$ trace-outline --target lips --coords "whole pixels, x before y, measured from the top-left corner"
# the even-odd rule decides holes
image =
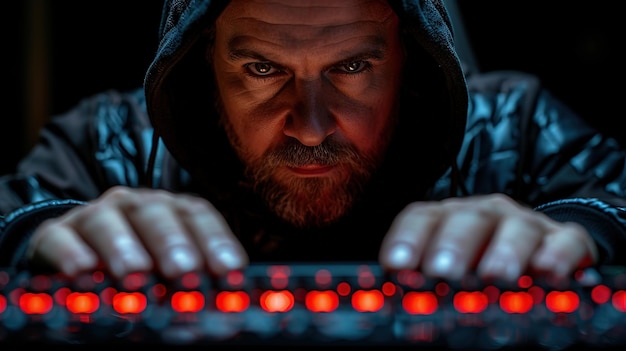
[[[310,165],[305,165],[297,167],[288,167],[291,171],[299,175],[306,176],[318,176],[323,175],[328,173],[336,167],[332,165],[308,164]]]

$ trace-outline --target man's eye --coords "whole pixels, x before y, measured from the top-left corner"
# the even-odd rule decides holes
[[[254,75],[260,76],[264,76],[271,75],[280,71],[271,64],[266,62],[254,62],[252,63],[246,64],[245,66],[250,73]]]
[[[369,66],[367,62],[365,61],[353,61],[345,63],[344,63],[338,66],[338,69],[347,73],[358,73],[368,68]]]

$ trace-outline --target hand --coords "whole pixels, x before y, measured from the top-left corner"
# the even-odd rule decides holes
[[[576,269],[596,263],[598,256],[597,248],[591,237],[583,227],[575,223],[556,222],[545,215],[520,205],[505,195],[498,194],[463,198],[452,198],[435,202],[417,202],[409,205],[397,216],[382,243],[379,259],[382,266],[392,270],[420,268],[425,274],[450,279],[457,279],[474,270],[479,276],[512,280],[527,272],[544,273],[563,277],[573,273]]]
[[[35,232],[27,251],[27,256],[32,262],[45,264],[69,276],[73,276],[80,272],[92,270],[103,266],[114,276],[119,278],[129,273],[157,269],[165,277],[174,278],[186,272],[207,268],[216,274],[222,274],[230,270],[242,268],[248,264],[247,255],[219,212],[206,200],[190,195],[177,195],[161,190],[114,187],[90,204],[73,208],[61,217],[44,221]]]

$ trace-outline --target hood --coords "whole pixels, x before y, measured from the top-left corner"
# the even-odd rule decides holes
[[[234,154],[218,121],[218,115],[213,102],[216,95],[211,69],[205,59],[206,49],[210,39],[209,29],[226,5],[228,1],[192,0],[164,0],[158,49],[144,79],[148,112],[156,132],[176,161],[196,179],[201,179],[223,189],[222,184],[233,182],[233,175],[242,170]],[[387,174],[403,174],[389,182],[399,186],[411,183],[431,184],[452,166],[463,139],[468,101],[465,79],[459,58],[455,53],[451,19],[442,1],[434,0],[389,0],[401,20],[401,30],[409,64],[404,75],[403,91],[400,103],[400,127],[390,148],[386,167],[392,171]],[[425,189],[414,189],[419,192]]]

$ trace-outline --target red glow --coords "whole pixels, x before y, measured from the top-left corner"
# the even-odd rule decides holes
[[[518,278],[518,286],[521,288],[527,289],[528,288],[533,284],[533,278],[527,275],[523,275]]]
[[[277,271],[276,273],[272,275],[270,279],[270,283],[273,289],[284,289],[287,287],[288,283],[288,279],[289,277],[285,272],[281,271]]]
[[[130,290],[137,290],[144,286],[147,282],[147,278],[146,273],[139,272],[137,273],[132,273],[123,278],[123,285],[125,289]]]
[[[455,294],[453,301],[454,306],[456,310],[462,313],[479,313],[483,311],[487,307],[488,303],[488,299],[486,295],[482,292],[477,291],[471,292],[462,291]]]
[[[402,270],[397,272],[396,276],[399,284],[407,286],[414,289],[418,289],[423,285],[425,281],[425,277],[420,272],[413,270]]]
[[[227,283],[232,287],[235,288],[240,288],[244,281],[244,274],[240,271],[238,271],[234,270],[236,271],[231,271],[227,273],[226,278]]]
[[[52,280],[50,276],[44,275],[36,275],[31,278],[29,284],[31,288],[37,291],[49,290],[51,286],[52,282]]]
[[[70,312],[75,313],[85,313],[87,314],[92,313],[98,310],[100,303],[98,296],[94,293],[90,292],[74,292],[67,295],[65,302],[66,307]]]
[[[284,290],[276,291],[269,290],[262,293],[260,297],[260,304],[261,308],[268,312],[286,312],[292,309],[294,305],[294,297],[292,293],[288,290]]]
[[[534,304],[532,295],[527,292],[521,291],[516,292],[508,291],[501,294],[500,299],[500,306],[502,310],[508,313],[526,313],[532,308]]]
[[[101,283],[104,281],[105,275],[103,271],[94,271],[92,275],[92,280],[97,283]]]
[[[603,304],[609,301],[611,297],[611,289],[604,285],[597,285],[592,289],[591,293],[591,297],[594,302],[598,304]]]
[[[551,311],[557,313],[570,313],[574,311],[578,308],[579,304],[579,298],[577,294],[571,291],[550,291],[546,296],[546,307]]]
[[[291,273],[291,269],[289,266],[279,265],[276,265],[269,267],[267,272],[270,279],[270,283],[273,288],[277,290],[285,289],[288,285],[289,277]]]
[[[307,293],[307,289],[303,287],[296,287],[293,292],[294,297],[296,301],[303,301],[305,298]]]
[[[492,285],[489,285],[483,289],[483,293],[487,296],[489,305],[497,302],[500,296],[500,290],[496,287]]]
[[[182,286],[186,289],[197,289],[200,284],[200,278],[198,273],[194,272],[190,272],[181,277],[180,281]]]
[[[150,291],[154,297],[163,298],[167,293],[167,287],[162,283],[156,283],[151,287]]]
[[[320,269],[322,270],[317,271],[315,275],[315,281],[318,286],[325,287],[329,285],[331,283],[332,279],[332,275],[329,270],[325,269]]]
[[[320,291],[316,290],[307,292],[305,299],[305,305],[307,309],[313,312],[331,312],[337,309],[339,305],[339,298],[336,292],[329,290]]]
[[[626,312],[626,291],[624,290],[618,290],[613,294],[612,303],[615,308],[619,311],[622,312]]]
[[[397,287],[394,283],[388,282],[383,283],[383,284],[381,289],[384,295],[388,296],[392,296],[396,293],[397,289]]]
[[[242,291],[222,291],[217,294],[216,299],[216,308],[223,312],[241,312],[247,309],[250,304],[250,300],[248,294]]]
[[[101,298],[101,302],[106,305],[111,305],[113,304],[113,300],[116,294],[117,294],[117,290],[115,288],[108,286],[110,287],[105,287],[100,294]]]
[[[545,292],[541,287],[537,286],[533,286],[528,289],[528,293],[533,297],[533,300],[534,304],[540,304],[543,300],[545,296]]]
[[[6,309],[7,303],[6,298],[2,295],[0,295],[0,313],[1,313]]]
[[[346,296],[350,294],[351,290],[351,287],[349,283],[345,282],[342,282],[337,285],[337,290],[338,294],[342,296]]]
[[[113,297],[113,306],[114,310],[121,314],[134,313],[139,313],[143,311],[147,306],[147,299],[145,295],[141,293],[137,292],[118,292]]]
[[[428,315],[433,313],[437,310],[438,306],[437,298],[433,292],[427,291],[420,292],[416,291],[412,291],[405,294],[402,300],[402,305],[404,309],[407,313],[412,314]]]
[[[375,283],[375,278],[373,274],[369,269],[367,266],[362,266],[359,270],[357,274],[357,279],[360,287],[367,289],[369,289],[373,287]]]
[[[48,312],[52,309],[53,305],[53,298],[49,294],[43,293],[23,293],[19,298],[19,305],[22,311],[27,314],[44,314]]]
[[[173,310],[177,312],[198,312],[204,307],[205,303],[205,299],[203,295],[198,291],[178,291],[172,295],[171,304]]]
[[[65,306],[67,298],[67,297],[71,292],[70,288],[64,287],[63,288],[59,288],[53,295],[55,303],[60,306]]]
[[[9,293],[7,296],[8,300],[12,302],[11,303],[15,304],[19,304],[19,302],[20,296],[24,294],[25,293],[25,289],[23,288],[16,288],[9,292]]]
[[[352,305],[354,309],[360,312],[375,312],[379,310],[383,307],[384,303],[384,297],[382,293],[378,290],[359,290],[354,292],[352,296]]]
[[[444,282],[440,282],[435,285],[435,292],[440,296],[444,296],[448,294],[450,290],[450,288],[448,284]]]

